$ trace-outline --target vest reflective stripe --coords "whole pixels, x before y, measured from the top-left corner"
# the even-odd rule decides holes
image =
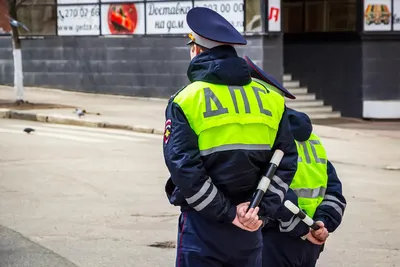
[[[290,187],[296,194],[298,197],[298,206],[302,209],[312,218],[317,208],[323,200],[325,195],[328,180],[327,171],[327,159],[326,152],[318,136],[312,133],[308,141],[302,142],[296,141],[297,149],[299,154],[297,171]]]
[[[301,188],[293,189],[293,190],[296,194],[298,197],[307,198],[313,198],[324,197],[326,192],[326,188],[322,187],[318,187],[320,188],[309,189],[311,188]]]
[[[270,150],[274,143],[279,126],[284,110],[284,100],[280,95],[273,91],[269,91],[258,83],[254,82],[244,86],[232,86],[220,85],[197,81],[189,85],[175,96],[174,101],[180,106],[186,117],[191,127],[198,136],[199,148],[202,156],[208,155],[215,152],[224,151],[235,149],[258,150]]]
[[[218,147],[211,148],[206,150],[201,150],[200,153],[201,156],[205,156],[213,153],[218,152],[224,151],[241,149],[246,150],[271,150],[271,146],[269,145],[256,145],[236,144],[229,144],[227,145],[222,145]]]

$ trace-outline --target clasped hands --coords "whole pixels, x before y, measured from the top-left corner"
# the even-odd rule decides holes
[[[244,230],[252,232],[257,231],[261,226],[263,222],[259,218],[258,214],[259,210],[259,207],[249,209],[249,211],[247,211],[248,208],[250,204],[250,202],[246,202],[238,205],[237,206],[237,210],[235,219],[232,222],[234,225]]]
[[[252,232],[256,231],[262,226],[263,222],[259,218],[258,214],[259,210],[259,207],[249,209],[247,212],[250,202],[246,202],[238,205],[237,208],[236,216],[232,222],[236,226],[244,230]],[[325,243],[326,239],[329,237],[329,233],[327,229],[322,221],[315,221],[321,228],[317,230],[310,229],[309,233],[306,235],[306,239],[312,243],[317,245],[321,245]]]
[[[312,230],[312,228],[306,236],[305,236],[308,241],[312,243],[317,245],[321,245],[325,243],[326,239],[329,237],[329,233],[327,229],[322,221],[316,221],[316,224],[320,226],[320,229],[316,230]]]

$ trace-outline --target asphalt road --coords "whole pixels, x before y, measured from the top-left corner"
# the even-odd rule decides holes
[[[152,243],[176,240],[175,232],[178,210],[170,205],[165,196],[163,185],[167,176],[167,171],[164,166],[161,150],[162,140],[160,136],[140,134],[121,131],[45,124],[22,121],[0,120],[0,224],[15,230],[31,240],[51,250],[79,266],[133,266],[142,267],[166,266],[165,262],[173,262],[174,250],[149,247]],[[28,126],[37,130],[29,135],[22,131]],[[62,266],[54,262],[53,266]],[[48,266],[38,264],[30,266]]]
[[[174,266],[175,250],[150,247],[153,243],[175,241],[178,209],[169,205],[164,192],[164,184],[168,173],[165,167],[161,149],[162,141],[160,136],[121,131],[47,124],[0,119],[0,225],[5,226],[0,228],[0,267],[45,266],[116,267],[132,266],[141,267]],[[368,267],[377,266],[400,266],[400,240],[399,236],[400,200],[397,196],[400,185],[400,172],[383,170],[385,156],[396,162],[400,157],[398,140],[379,140],[368,136],[357,143],[343,133],[337,138],[331,132],[323,139],[340,175],[348,202],[343,224],[329,239],[326,248],[317,266],[325,267],[352,266]],[[35,132],[28,135],[21,130],[28,126],[35,128]],[[374,145],[382,147],[382,151],[376,151]],[[371,158],[371,153],[378,154]]]
[[[30,267],[34,266],[51,267],[55,266],[62,267],[77,267],[76,265],[52,251],[37,244],[24,237],[20,234],[12,230],[2,226],[0,226],[0,267]]]

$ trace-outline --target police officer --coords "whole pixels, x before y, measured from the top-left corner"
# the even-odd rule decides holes
[[[311,267],[315,266],[324,243],[330,233],[334,232],[341,222],[346,206],[346,201],[342,193],[342,185],[332,164],[328,161],[325,150],[319,137],[312,132],[313,128],[310,119],[306,114],[287,108],[288,112],[291,130],[296,141],[299,156],[298,161],[298,169],[285,198],[290,200],[297,205],[319,224],[321,228],[317,231],[310,231],[309,227],[284,207],[282,206],[275,215],[275,220],[269,221],[263,229],[264,244],[263,253],[263,267],[284,267],[288,266],[299,267]],[[245,57],[254,80],[262,84],[267,88],[278,92],[283,96],[294,99],[295,97],[277,81],[254,64],[249,58]]]
[[[166,109],[166,117],[164,137],[164,158],[171,176],[165,187],[170,203],[181,207],[177,246],[176,266],[185,267],[207,267],[220,266],[243,267],[262,267],[262,239],[259,215],[272,216],[282,204],[283,199],[294,176],[297,164],[297,149],[290,130],[283,98],[277,94],[271,94],[261,85],[251,80],[249,69],[244,59],[239,57],[233,45],[245,45],[247,40],[223,17],[210,9],[198,7],[190,10],[187,15],[187,22],[192,31],[189,42],[191,59],[187,73],[190,83],[172,96]],[[239,216],[247,207],[262,175],[266,170],[270,159],[275,149],[282,149],[285,154],[273,180],[258,209],[250,209],[246,216]]]

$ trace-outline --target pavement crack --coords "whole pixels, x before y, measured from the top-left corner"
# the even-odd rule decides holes
[[[147,246],[152,247],[167,249],[176,248],[176,242],[174,241],[164,241],[160,242],[156,242]]]

